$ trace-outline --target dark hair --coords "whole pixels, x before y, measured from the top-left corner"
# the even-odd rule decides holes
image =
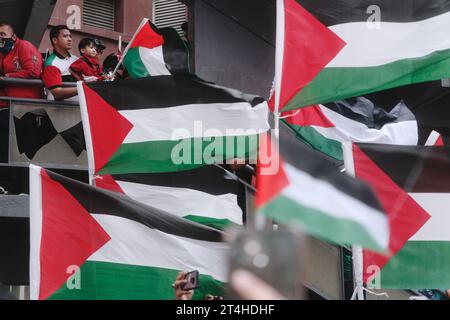
[[[96,46],[95,40],[91,38],[85,38],[81,40],[78,46],[81,55],[81,50],[92,45]]]
[[[52,41],[54,38],[58,38],[61,30],[70,30],[67,26],[63,25],[57,25],[59,26],[52,27],[50,31],[50,40],[53,46],[53,41]]]
[[[11,24],[4,22],[0,22],[0,27],[7,26],[11,29],[13,34],[15,34],[15,32],[14,28]]]

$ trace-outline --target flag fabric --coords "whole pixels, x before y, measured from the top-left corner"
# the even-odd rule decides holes
[[[383,251],[387,247],[389,236],[388,220],[376,196],[366,184],[343,174],[325,160],[310,154],[312,152],[292,135],[288,128],[282,125],[280,135],[280,163],[278,169],[271,172],[265,172],[277,159],[277,151],[273,149],[260,146],[257,186],[259,191],[257,195],[257,207],[264,214],[277,222],[299,227],[309,234],[337,244],[357,244]],[[271,154],[271,163],[264,156]]]
[[[50,299],[91,300],[142,300],[153,299],[174,300],[174,294],[171,286],[180,270],[189,271],[196,270],[200,271],[200,288],[196,290],[196,298],[201,298],[206,294],[221,294],[227,278],[226,262],[228,250],[228,245],[222,241],[223,232],[178,217],[157,209],[132,200],[124,195],[96,188],[61,176],[41,168],[32,166],[30,171],[31,191],[31,208],[30,215],[31,233],[30,276],[31,298],[45,300]]]
[[[322,70],[339,52],[345,46],[345,42],[341,39],[301,6],[294,0],[277,1],[277,32],[276,69],[275,86],[271,101],[271,107],[273,108],[274,99],[278,99],[279,110],[274,110],[277,112],[287,105],[292,98],[315,78]]]
[[[185,44],[174,28],[169,28],[157,29],[148,19],[144,19],[135,34],[124,53],[124,64],[129,75],[134,78],[138,78],[150,76],[169,75],[175,73],[189,73],[189,54]]]
[[[417,145],[419,141],[418,126],[415,116],[402,101],[393,109],[389,113],[380,108],[364,97],[346,101],[344,100],[329,104],[309,107],[284,113],[284,121],[295,133],[299,139],[305,142],[315,149],[337,160],[344,161],[342,144],[347,142],[362,143],[373,143],[403,145]]]
[[[305,106],[326,103],[411,84],[450,78],[450,39],[447,34],[450,24],[450,3],[445,0],[401,0],[397,1],[379,0],[369,2],[362,0],[340,0],[334,1],[296,0],[298,4],[310,13],[346,44],[318,75],[299,92],[295,93],[284,106],[286,111]],[[318,47],[314,41],[298,41],[302,44]],[[292,72],[303,73],[305,69],[293,68]],[[302,35],[303,29],[293,29]],[[288,81],[296,82],[294,77],[289,77]]]
[[[256,158],[257,141],[258,135],[269,130],[267,103],[261,98],[244,94],[239,91],[218,86],[201,80],[193,75],[179,75],[132,79],[111,83],[78,83],[78,90],[88,151],[88,156],[91,173],[111,174],[169,172],[188,170],[208,164],[222,163],[226,160]]]
[[[408,146],[398,146],[367,144],[346,145],[346,166],[349,171],[354,172],[355,176],[370,184],[381,200],[383,206],[388,213],[391,229],[391,236],[389,246],[390,256],[383,256],[370,251],[364,251],[364,280],[367,281],[375,275],[379,276],[382,288],[405,289],[437,289],[450,287],[450,279],[447,266],[450,261],[450,239],[448,231],[450,227],[450,216],[448,212],[450,197],[450,149],[446,147]],[[382,271],[378,274],[374,274],[374,267]]]
[[[122,193],[137,201],[192,221],[222,230],[232,226],[243,226],[243,213],[238,204],[238,195],[240,188],[238,182],[226,178],[223,169],[213,166],[204,167],[183,172],[150,174],[136,174],[99,176],[95,181],[96,186],[105,189]]]

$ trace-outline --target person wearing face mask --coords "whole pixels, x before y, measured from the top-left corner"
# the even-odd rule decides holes
[[[5,23],[0,23],[0,76],[7,78],[34,79],[39,79],[41,74],[42,66],[42,59],[41,55],[34,45],[27,41],[18,38],[12,26]],[[7,85],[4,90],[4,94],[9,97],[30,98],[40,99],[43,95],[43,91],[41,87],[33,86],[26,87],[28,86]]]
[[[18,38],[13,27],[9,24],[0,22],[0,77],[7,78],[32,79],[39,79],[42,67],[42,58],[38,50],[29,42]],[[40,99],[43,95],[43,91],[42,87],[38,86],[10,85],[0,86],[0,96],[6,96],[10,97]],[[9,135],[9,119],[8,104],[4,101],[0,101],[0,163],[7,162]]]

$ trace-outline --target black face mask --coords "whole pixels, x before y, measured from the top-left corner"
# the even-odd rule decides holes
[[[13,47],[14,47],[15,41],[11,38],[0,38],[0,53],[7,54],[12,51]]]

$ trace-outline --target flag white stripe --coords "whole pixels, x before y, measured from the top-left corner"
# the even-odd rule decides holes
[[[170,71],[167,69],[164,58],[163,51],[163,47],[159,46],[152,49],[147,48],[143,47],[139,47],[139,54],[142,62],[151,76],[171,75]]]
[[[40,274],[41,270],[40,259],[40,250],[42,234],[42,189],[41,168],[30,164],[30,300],[39,300],[40,292]]]
[[[372,143],[398,145],[417,145],[419,140],[418,131],[418,126],[416,121],[403,121],[395,123],[389,123],[385,125],[380,129],[372,129],[361,123],[345,117],[329,109],[324,106],[320,106],[322,113],[336,126],[332,128],[328,128],[316,126],[311,127],[327,138],[341,142],[366,143]]]
[[[282,194],[287,197],[307,207],[320,211],[333,218],[351,220],[361,225],[382,248],[387,248],[389,239],[389,227],[387,218],[384,214],[349,196],[328,183],[317,179],[306,173],[300,171],[286,163],[285,169],[290,181],[290,185],[283,190]]]
[[[155,109],[132,110],[120,111],[120,114],[129,120],[134,126],[132,130],[125,139],[124,143],[135,143],[151,141],[167,141],[192,138],[228,136],[244,136],[260,134],[268,131],[270,127],[267,121],[268,117],[268,107],[266,102],[259,104],[253,108],[249,103],[243,102],[242,103],[226,104],[219,103],[203,105],[186,105],[169,108]]]
[[[213,195],[193,189],[155,186],[120,181],[116,181],[125,193],[125,194],[137,201],[181,217],[189,215],[193,215],[218,219],[227,219],[237,224],[242,225],[242,211],[238,205],[237,195],[233,194]]]
[[[225,243],[218,243],[208,242],[173,236],[159,231],[150,229],[140,223],[119,217],[94,214],[95,219],[109,235],[111,239],[107,244],[89,258],[88,261],[104,262],[147,267],[153,267],[185,271],[197,270],[202,274],[211,276],[217,280],[227,283],[228,271],[227,267],[228,251],[228,245]]]
[[[366,22],[356,22],[336,25],[329,28],[347,43],[347,44],[337,57],[328,64],[326,68],[337,67],[371,67],[383,65],[400,60],[417,58],[426,56],[436,51],[445,50],[450,49],[450,38],[447,33],[450,27],[450,12],[422,21],[406,23],[395,23],[381,22],[379,29],[370,29]]]
[[[410,196],[426,211],[432,216],[427,222],[409,241],[450,241],[450,209],[450,194],[426,193],[411,193]]]

